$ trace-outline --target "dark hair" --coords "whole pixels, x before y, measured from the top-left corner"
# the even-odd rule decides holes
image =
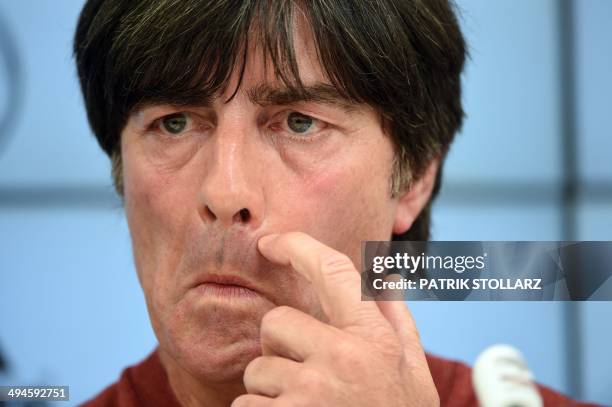
[[[256,32],[256,39],[272,62],[276,75],[295,92],[302,92],[293,45],[293,24],[296,13],[303,13],[312,31],[320,62],[333,86],[344,96],[357,103],[368,103],[380,112],[397,147],[391,191],[396,194],[422,175],[433,158],[439,157],[441,162],[432,197],[409,231],[395,240],[428,240],[431,204],[440,187],[443,159],[463,119],[460,77],[466,55],[465,44],[451,3],[447,0],[312,0],[297,2],[290,0],[269,1],[265,0],[89,0],[82,9],[74,40],[74,53],[90,125],[102,149],[113,158],[115,185],[121,195],[121,177],[120,134],[132,109],[142,102],[156,102],[180,105],[196,104],[223,91],[234,68],[244,71],[246,46],[250,33]]]

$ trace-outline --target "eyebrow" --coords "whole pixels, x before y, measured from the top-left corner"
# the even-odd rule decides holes
[[[343,95],[332,85],[323,83],[314,83],[316,84],[300,87],[291,88],[289,87],[274,87],[267,84],[261,84],[249,89],[246,93],[252,103],[264,106],[293,104],[301,102],[313,102],[338,107],[349,113],[355,111],[358,104],[359,103]]]

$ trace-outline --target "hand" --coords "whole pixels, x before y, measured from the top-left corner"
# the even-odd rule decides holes
[[[305,277],[313,284],[329,323],[325,323],[299,310],[286,306],[277,307],[267,313],[261,323],[262,355],[249,363],[243,376],[247,393],[234,400],[232,407],[262,406],[439,406],[439,399],[412,316],[402,301],[389,302],[361,301],[361,277],[349,258],[303,233],[292,232],[280,235],[271,235],[260,239],[258,243],[259,251],[269,260],[282,265],[290,266]]]

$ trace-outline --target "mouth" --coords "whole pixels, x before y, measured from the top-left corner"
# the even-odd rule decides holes
[[[208,275],[197,281],[193,288],[201,295],[218,297],[233,298],[250,298],[263,296],[262,294],[253,284],[239,276],[231,275]]]

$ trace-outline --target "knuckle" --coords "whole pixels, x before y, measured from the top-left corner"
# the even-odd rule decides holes
[[[271,329],[283,319],[292,309],[288,306],[279,306],[274,308],[269,311],[262,317],[261,326],[262,331]]]
[[[279,306],[272,309],[265,314],[262,318],[260,325],[260,339],[262,343],[270,342],[275,336],[283,326],[283,321],[285,321],[287,317],[294,310],[288,306]]]
[[[336,252],[334,253],[321,255],[319,260],[321,269],[330,275],[338,274],[342,274],[348,271],[355,271],[354,265],[351,259],[346,255],[342,253]]]
[[[237,398],[232,402],[231,407],[247,407],[251,405],[255,405],[251,401],[252,398],[247,394],[243,395],[242,395]]]
[[[265,360],[263,356],[259,356],[251,361],[246,367],[243,376],[244,382],[247,387],[251,383],[251,379],[260,375],[264,367]]]

